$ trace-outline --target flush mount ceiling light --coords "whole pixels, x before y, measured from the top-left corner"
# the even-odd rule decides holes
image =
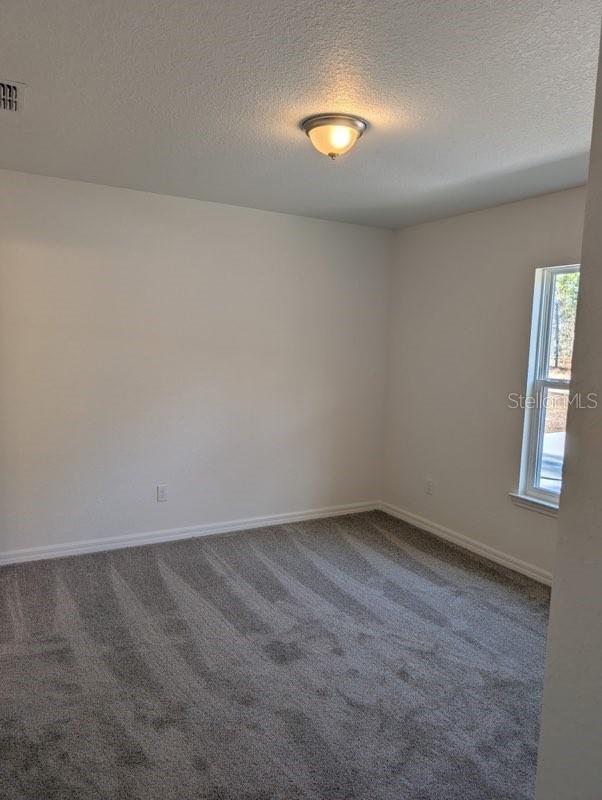
[[[367,127],[366,121],[358,117],[347,114],[321,114],[308,117],[302,121],[301,127],[306,133],[315,149],[333,160],[352,149],[355,144]]]

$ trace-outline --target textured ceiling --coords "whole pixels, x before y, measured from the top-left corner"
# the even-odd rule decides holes
[[[29,84],[24,113],[0,115],[0,167],[297,214],[393,227],[583,183],[586,176],[602,0],[231,0],[0,0],[0,77]],[[358,113],[372,124],[353,152],[333,163],[313,151],[297,123],[307,114],[336,110]]]

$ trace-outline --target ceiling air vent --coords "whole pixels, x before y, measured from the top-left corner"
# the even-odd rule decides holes
[[[0,111],[16,112],[22,110],[23,98],[25,88],[25,84],[8,81],[0,81]]]

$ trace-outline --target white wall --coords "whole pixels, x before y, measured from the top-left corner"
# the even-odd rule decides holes
[[[602,404],[595,410],[570,409],[567,430],[568,442],[562,507],[559,518],[560,535],[553,588],[536,796],[539,800],[599,800],[602,795],[602,508],[601,474],[602,452]],[[602,186],[602,61],[599,73],[583,244],[583,263],[573,363],[573,392],[597,392],[602,399]]]
[[[533,271],[538,265],[579,262],[585,189],[572,190],[406,229],[400,233],[0,171],[0,552],[382,499],[545,571],[552,568],[557,521],[514,506],[506,494],[516,486],[523,414],[507,408],[506,395],[525,388]],[[156,504],[154,487],[169,484],[170,501]],[[427,479],[434,481],[434,495],[424,494]],[[387,417],[384,413],[388,349]]]
[[[534,269],[544,265],[579,263],[580,257],[585,191],[583,187],[405,229],[398,233],[396,264],[392,287],[385,492],[383,500],[544,571],[551,571],[557,536],[557,520],[514,506],[507,494],[517,486],[523,420],[521,411],[507,408],[507,394],[525,391]],[[426,480],[434,481],[434,495],[425,494]]]
[[[381,483],[387,294],[394,233],[374,229],[0,171],[0,552],[94,538],[171,528],[378,499]],[[159,505],[155,500],[155,486],[169,484],[170,500]]]

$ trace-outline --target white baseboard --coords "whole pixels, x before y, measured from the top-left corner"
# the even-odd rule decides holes
[[[294,522],[379,510],[496,563],[509,568],[547,585],[551,585],[552,579],[551,573],[493,548],[427,519],[382,501],[368,501],[296,512],[290,512],[187,527],[138,533],[0,552],[0,566],[40,560],[132,547],[154,543],[165,542],[229,532],[241,531]]]
[[[55,558],[132,547],[154,543],[165,542],[229,532],[240,531],[300,521],[359,513],[374,510],[381,506],[378,501],[362,502],[303,511],[240,519],[219,523],[212,523],[196,526],[130,534],[121,536],[100,538],[8,551],[0,552],[0,566],[21,563],[29,561]]]
[[[552,573],[537,566],[516,558],[441,525],[388,503],[382,502],[378,504],[378,509],[411,525],[457,545],[462,548],[524,575],[548,586],[552,585]]]

